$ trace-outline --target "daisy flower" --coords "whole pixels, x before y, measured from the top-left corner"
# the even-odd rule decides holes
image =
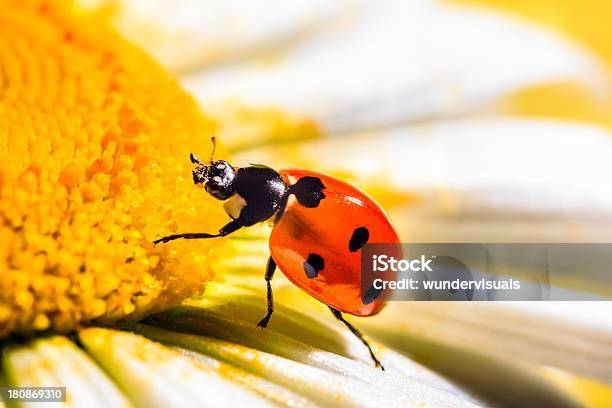
[[[605,407],[612,401],[609,302],[551,303],[391,302],[379,316],[349,320],[364,331],[387,371],[374,368],[364,345],[334,319],[327,309],[278,275],[274,280],[275,312],[265,331],[255,325],[266,313],[264,274],[270,228],[258,225],[228,237],[209,240],[185,240],[154,246],[153,239],[187,230],[214,232],[228,221],[221,204],[192,185],[189,152],[206,152],[214,135],[219,142],[215,156],[237,164],[260,163],[276,168],[301,167],[328,173],[361,187],[382,203],[405,242],[609,242],[612,219],[612,196],[606,187],[612,168],[610,126],[612,46],[605,39],[612,8],[596,0],[570,4],[542,0],[537,2],[481,1],[283,1],[109,0],[5,0],[0,15],[0,387],[66,387],[66,405],[80,407],[260,406]],[[600,276],[576,276],[554,281],[554,287],[609,297],[610,288]]]

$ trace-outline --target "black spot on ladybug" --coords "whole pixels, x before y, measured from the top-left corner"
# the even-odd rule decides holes
[[[366,292],[366,293],[362,295],[362,301],[364,305],[367,305],[371,303],[379,297],[382,292],[382,289],[377,289],[373,286],[371,286]]]
[[[299,179],[295,184],[290,187],[289,192],[290,194],[294,194],[300,204],[308,208],[316,208],[319,204],[321,200],[325,198],[325,194],[321,191],[326,188],[319,178],[310,176],[306,176]]]
[[[365,227],[359,227],[354,230],[349,243],[349,249],[351,252],[355,252],[362,248],[368,241],[369,237],[369,230]]]
[[[317,254],[311,253],[306,260],[303,265],[304,270],[308,278],[312,279],[318,276],[319,272],[324,269],[324,260],[321,256]]]

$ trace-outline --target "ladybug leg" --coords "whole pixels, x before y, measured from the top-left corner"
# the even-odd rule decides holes
[[[203,233],[186,233],[166,236],[156,240],[152,242],[155,245],[159,243],[166,243],[173,240],[180,239],[200,239],[220,237],[228,235],[244,226],[237,220],[233,220],[220,229],[219,233],[215,234]]]
[[[265,278],[267,285],[267,313],[263,319],[258,323],[257,327],[266,328],[274,310],[273,301],[273,295],[272,291],[271,282],[274,273],[276,269],[276,264],[271,255],[268,260]]]
[[[369,344],[360,331],[353,326],[347,321],[344,318],[341,312],[334,308],[330,307],[330,309],[335,317],[340,321],[345,324],[350,331],[366,346],[374,363],[376,367],[380,367],[384,372],[384,368],[373,352]]]

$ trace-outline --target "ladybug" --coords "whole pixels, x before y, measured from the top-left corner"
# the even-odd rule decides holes
[[[274,310],[271,282],[277,266],[290,281],[314,298],[328,306],[335,317],[343,323],[366,346],[375,365],[384,370],[364,336],[343,317],[343,313],[368,317],[383,309],[386,293],[371,286],[368,290],[361,290],[361,249],[367,242],[399,244],[399,238],[384,211],[373,199],[350,184],[318,172],[296,169],[285,169],[278,171],[264,165],[253,165],[237,168],[222,160],[213,161],[215,141],[213,136],[213,152],[208,164],[203,163],[191,152],[190,161],[198,166],[192,171],[194,184],[203,186],[208,193],[217,199],[225,201],[224,209],[232,220],[220,229],[218,233],[185,233],[167,236],[156,240],[154,244],[165,243],[178,239],[205,239],[226,236],[240,229],[270,219],[274,224],[269,241],[270,253],[265,274],[267,289],[267,313],[257,326],[266,328]]]

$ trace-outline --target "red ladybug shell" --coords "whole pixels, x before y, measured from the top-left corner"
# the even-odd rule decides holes
[[[285,209],[273,228],[269,242],[272,257],[280,269],[290,281],[313,297],[325,304],[342,312],[360,316],[374,315],[384,307],[385,293],[378,294],[365,305],[362,299],[361,276],[361,246],[365,245],[364,238],[369,243],[399,243],[399,239],[387,216],[379,205],[367,195],[351,185],[329,176],[310,171],[294,169],[285,169],[278,172],[291,186],[304,177],[314,177],[319,179],[325,187],[321,192],[325,195],[313,209],[299,203],[294,195],[289,196]]]

